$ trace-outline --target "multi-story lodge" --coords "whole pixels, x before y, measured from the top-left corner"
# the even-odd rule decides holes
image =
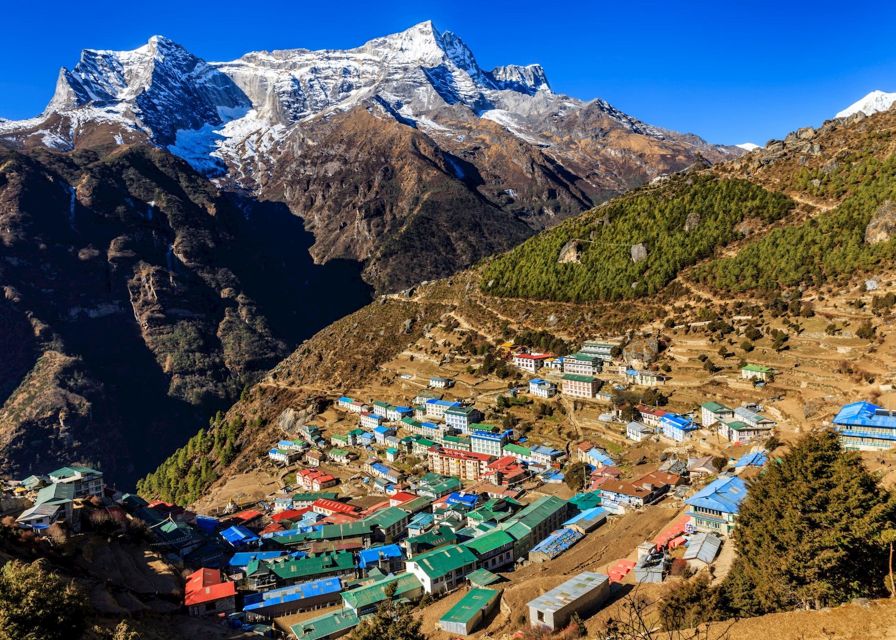
[[[497,457],[488,454],[450,449],[433,447],[428,450],[428,463],[430,471],[445,476],[453,476],[461,479],[477,481],[488,472],[488,465]]]
[[[733,530],[738,513],[740,504],[748,492],[745,483],[740,477],[732,476],[718,478],[685,501],[690,508],[687,514],[693,518],[694,525],[697,530],[705,532],[728,534]]]
[[[582,353],[596,356],[605,362],[609,362],[613,360],[613,351],[619,348],[618,344],[608,342],[592,341],[585,341],[580,351]]]
[[[733,419],[734,411],[725,405],[714,401],[710,401],[701,405],[701,425],[706,428],[723,421]]]
[[[48,474],[49,480],[54,484],[63,484],[73,486],[74,498],[84,498],[102,495],[104,485],[102,472],[85,466],[73,465],[60,468]]]
[[[458,408],[462,405],[457,401],[453,401],[436,399],[428,399],[424,405],[426,417],[438,419],[443,419],[446,412],[450,409]]]
[[[469,433],[472,424],[481,422],[484,418],[482,412],[473,407],[458,406],[446,410],[444,414],[444,419],[447,426],[457,430],[465,434]]]
[[[546,398],[553,397],[557,391],[556,385],[540,378],[534,378],[529,381],[529,393],[537,397]]]
[[[477,429],[476,426],[488,426],[486,425],[473,425],[473,429],[471,435],[471,448],[472,452],[486,454],[496,457],[502,456],[502,449],[505,443],[509,442],[513,431],[507,430],[496,433],[486,429]]]
[[[660,426],[663,436],[675,442],[682,442],[690,438],[693,432],[698,429],[697,425],[689,418],[673,413],[666,413],[660,420]]]
[[[602,371],[603,360],[597,356],[584,353],[576,353],[564,357],[563,372],[569,374],[573,374],[593,376]]]
[[[584,375],[567,373],[563,376],[562,383],[562,392],[564,396],[587,398],[594,398],[599,391],[602,385],[602,381],[590,375]]]
[[[861,401],[844,405],[833,420],[836,429],[839,433],[842,444],[847,449],[871,451],[877,451],[889,449],[896,447],[896,412],[890,411],[868,402]]]
[[[513,363],[516,367],[533,374],[543,367],[548,360],[554,358],[554,354],[544,353],[520,353],[513,356]]]

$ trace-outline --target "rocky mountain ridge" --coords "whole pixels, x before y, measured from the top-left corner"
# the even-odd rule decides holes
[[[588,207],[659,176],[697,163],[718,161],[742,153],[741,149],[714,146],[693,135],[681,135],[644,123],[601,100],[584,101],[555,93],[540,65],[505,65],[484,71],[467,45],[456,35],[424,22],[396,34],[372,40],[354,49],[313,51],[302,49],[251,52],[231,62],[206,62],[160,35],[133,51],[85,50],[75,67],[61,70],[54,96],[43,115],[26,121],[0,122],[0,138],[21,149],[48,147],[64,151],[85,148],[107,151],[120,144],[149,141],[180,156],[222,186],[287,204],[316,236],[312,254],[318,262],[341,258],[363,261],[366,279],[382,291],[396,290],[424,279],[447,275]],[[407,251],[418,254],[417,268],[410,274],[402,263]]]

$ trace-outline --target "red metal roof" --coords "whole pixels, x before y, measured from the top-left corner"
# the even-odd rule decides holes
[[[190,606],[230,597],[236,594],[235,583],[223,581],[220,571],[216,569],[202,568],[190,575],[187,579],[185,590],[185,605]]]
[[[389,500],[392,507],[393,506],[398,506],[399,505],[417,498],[418,496],[412,493],[404,491],[401,491],[391,496]]]
[[[288,509],[273,515],[271,519],[276,522],[280,522],[284,520],[292,520],[301,518],[306,513],[311,510],[310,506],[298,509]]]
[[[260,510],[254,509],[247,509],[228,516],[228,520],[235,521],[244,524],[262,516],[263,514]]]
[[[351,514],[356,512],[359,508],[340,502],[324,498],[316,499],[312,504],[312,508],[317,508],[322,509],[336,513]]]
[[[521,354],[515,354],[514,358],[526,359],[531,360],[542,360],[551,358],[555,357],[554,354],[547,353],[543,354],[536,354],[525,353]]]

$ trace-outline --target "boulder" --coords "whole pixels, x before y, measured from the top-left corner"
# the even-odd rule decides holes
[[[561,249],[558,258],[558,263],[578,263],[580,260],[580,253],[582,249],[581,242],[577,239],[570,239]]]
[[[689,232],[697,228],[700,222],[701,218],[699,212],[690,212],[687,216],[684,227],[684,231]]]
[[[648,254],[647,247],[643,243],[639,243],[632,246],[630,250],[631,259],[635,263],[641,262],[647,258]]]
[[[888,241],[896,236],[896,203],[888,199],[877,208],[866,228],[864,239],[866,244],[873,245]]]

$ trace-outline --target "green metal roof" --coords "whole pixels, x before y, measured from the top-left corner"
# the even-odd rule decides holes
[[[428,507],[432,502],[432,500],[424,496],[419,496],[398,506],[402,510],[411,513],[416,513]]]
[[[596,379],[592,376],[577,374],[564,374],[563,379],[565,380],[592,383]]]
[[[753,427],[741,421],[732,421],[726,423],[727,427],[735,431],[751,430]]]
[[[748,364],[741,368],[747,371],[763,373],[769,373],[773,370],[769,367],[757,364]]]
[[[730,412],[733,410],[728,407],[720,403],[712,401],[701,404],[702,408],[706,409],[711,412],[715,413],[724,412]]]
[[[469,406],[471,407],[456,407],[448,409],[445,413],[447,414],[459,416],[469,416],[472,412],[478,411],[475,407]]]
[[[366,536],[371,534],[372,528],[369,523],[362,521],[355,521],[342,524],[334,524],[324,525],[318,530],[307,534],[307,540],[330,540],[343,539]]]
[[[53,504],[61,502],[70,501],[74,500],[75,488],[73,484],[63,483],[54,483],[38,490],[34,505],[37,506],[48,503]]]
[[[444,576],[467,565],[475,565],[477,558],[469,549],[461,545],[453,545],[439,548],[413,557],[409,562],[414,562],[432,579]]]
[[[362,522],[371,527],[377,526],[384,530],[408,519],[408,512],[396,507],[390,507],[380,510],[365,518]]]
[[[349,609],[344,609],[336,612],[327,614],[304,621],[291,626],[290,629],[296,638],[302,640],[320,640],[350,629],[358,625],[360,621],[356,612]]]
[[[65,478],[72,477],[79,473],[83,476],[101,475],[101,472],[88,467],[77,465],[70,465],[58,469],[47,474],[52,477]]]
[[[527,457],[531,455],[530,449],[521,445],[510,443],[503,446],[503,450],[509,453],[514,454],[522,455]]]
[[[601,505],[600,491],[589,491],[591,492],[579,493],[572,497],[568,502],[579,510],[584,511]]]
[[[567,502],[555,496],[545,496],[526,507],[515,515],[506,523],[505,530],[518,539],[521,531],[530,531],[548,519],[559,511],[567,509]]]
[[[353,552],[339,552],[327,553],[316,556],[297,559],[268,561],[267,564],[278,577],[284,580],[292,580],[352,570],[355,565]]]
[[[579,352],[566,357],[579,361],[588,362],[593,362],[599,359],[599,356]]]
[[[481,587],[496,583],[502,580],[501,576],[495,574],[483,568],[481,568],[467,575],[467,580],[472,584]]]
[[[292,501],[309,501],[313,502],[319,499],[329,499],[334,500],[339,497],[339,492],[300,492],[302,493],[297,493],[292,496]]]
[[[327,453],[331,457],[343,457],[348,455],[348,451],[340,448],[333,448]]]
[[[457,541],[457,536],[453,529],[445,525],[440,526],[417,536],[408,537],[406,541],[409,546],[427,546],[433,548],[448,544],[455,544]]]
[[[382,401],[376,401],[372,404],[375,406],[387,409],[389,409],[393,407],[393,405],[389,403]]]
[[[500,595],[500,591],[482,588],[473,588],[442,617],[440,621],[466,624],[483,610],[488,608]]]
[[[501,430],[497,425],[482,423],[474,423],[469,426],[470,430],[487,431],[493,431],[497,430],[499,433]]]
[[[467,547],[471,549],[479,555],[484,555],[506,545],[512,545],[515,539],[501,529],[496,530],[463,543]]]
[[[369,585],[343,592],[341,596],[346,606],[358,610],[364,609],[387,599],[386,589],[390,584],[395,584],[394,599],[402,595],[422,588],[420,581],[413,573],[402,573],[397,575],[390,575]]]

